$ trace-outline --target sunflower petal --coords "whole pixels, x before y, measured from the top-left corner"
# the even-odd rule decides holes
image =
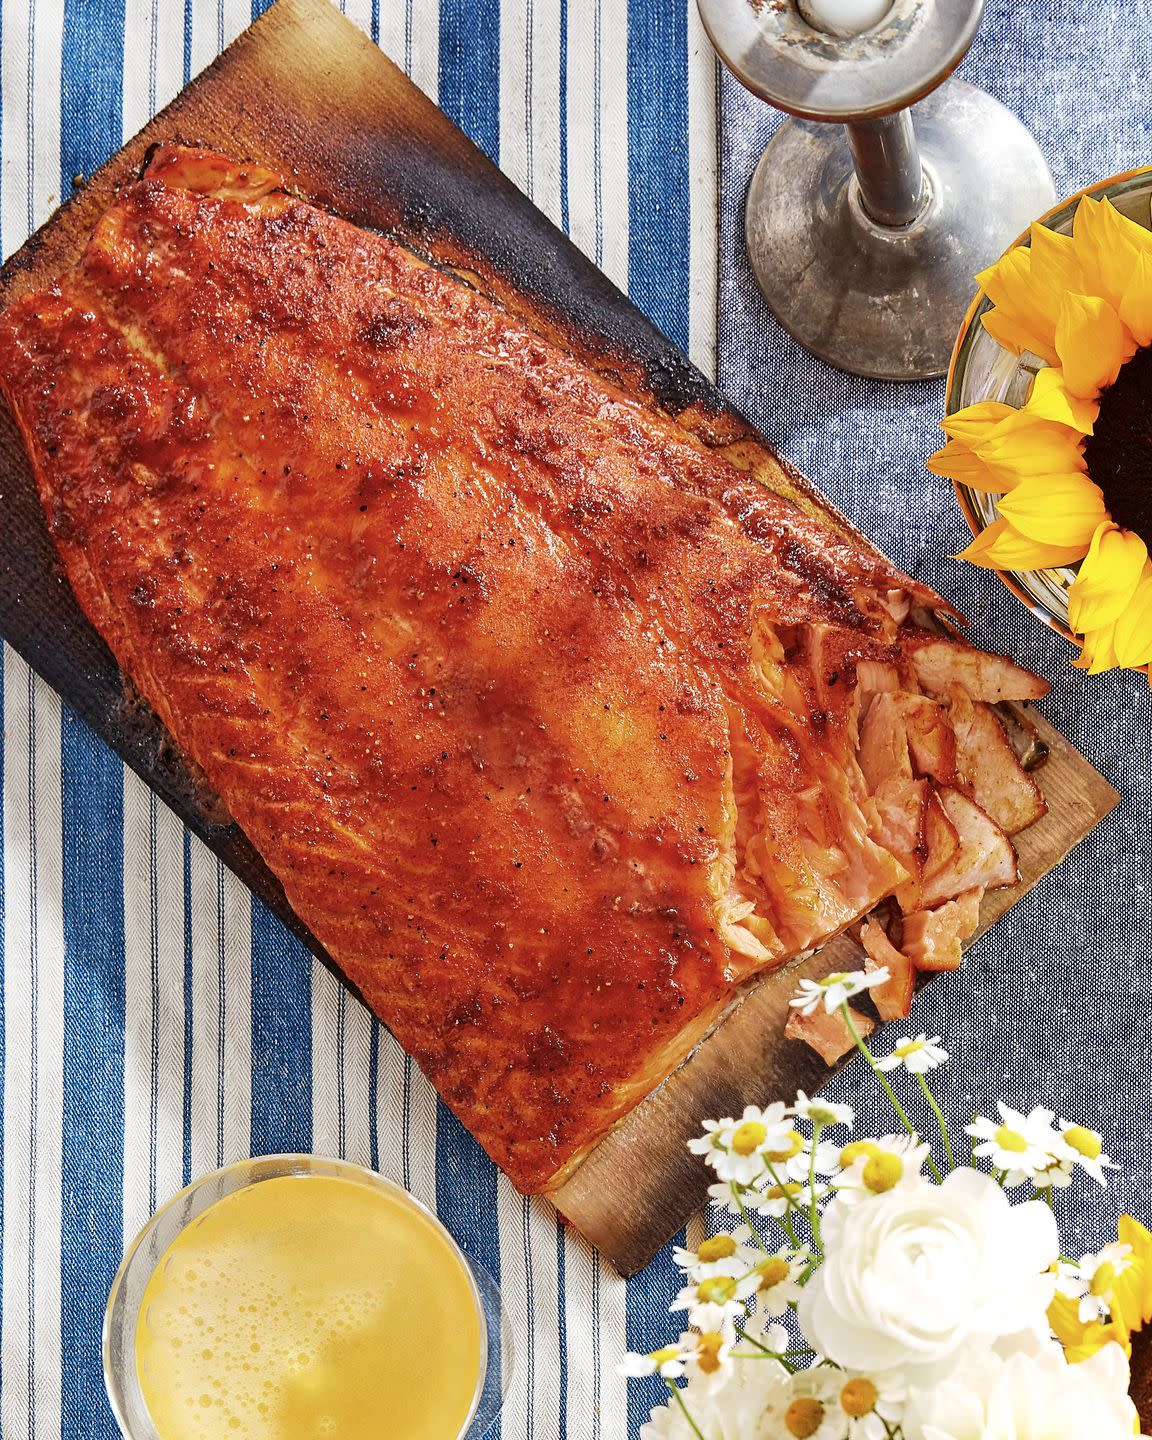
[[[1086,553],[1097,527],[1109,518],[1101,490],[1082,473],[1026,477],[998,503],[998,509],[1016,530],[1030,539],[1054,546],[1077,547],[1081,556]]]
[[[996,425],[986,438],[972,445],[971,451],[1011,484],[1029,475],[1046,475],[1084,471],[1086,467],[1081,439],[1065,426],[1039,418],[1026,411],[1015,411]]]
[[[1081,201],[1074,216],[1073,237],[1090,290],[1118,306],[1140,256],[1152,257],[1152,232],[1123,216],[1107,198],[1098,201],[1086,196]]]
[[[1025,409],[1028,414],[1068,427],[1083,435],[1092,434],[1099,407],[1098,401],[1084,399],[1071,393],[1064,383],[1063,371],[1058,367],[1044,367],[1035,376]]]
[[[978,456],[958,441],[951,441],[926,460],[927,468],[934,474],[960,483],[985,493],[1002,494],[1010,488],[1014,481],[993,470]]]
[[[1127,606],[1115,624],[1115,651],[1120,665],[1134,668],[1152,661],[1152,565],[1147,565]]]
[[[1064,383],[1069,392],[1081,398],[1092,399],[1114,382],[1124,361],[1134,353],[1135,344],[1113,307],[1101,297],[1067,292],[1062,298],[1055,333],[1055,344],[1063,369]]]
[[[1058,567],[1078,561],[1084,554],[1084,546],[1063,546],[1040,543],[1029,539],[1015,530],[1006,519],[999,518],[978,535],[966,549],[960,552],[956,557],[983,568],[1015,571]]]
[[[1038,221],[1030,226],[1031,272],[1032,282],[1039,291],[1053,297],[1057,307],[1060,294],[1071,291],[1083,293],[1092,274],[1085,269],[1080,252],[1072,237],[1051,229]]]
[[[1119,317],[1132,334],[1138,345],[1145,346],[1152,344],[1152,255],[1141,253],[1137,258],[1127,286],[1119,302]]]
[[[1118,667],[1120,663],[1115,650],[1115,624],[1111,624],[1094,631],[1089,631],[1082,637],[1080,655],[1071,662],[1074,666],[1091,674],[1098,674]]]
[[[1087,554],[1069,591],[1068,602],[1070,627],[1078,633],[1098,630],[1117,621],[1131,600],[1147,564],[1148,552],[1145,542],[1136,534],[1107,521],[1097,528]]]
[[[1050,364],[1058,364],[1054,341],[1059,295],[1039,296],[1033,283],[1031,251],[1026,247],[1018,245],[993,265],[976,276],[977,281],[995,308],[982,316],[982,323],[993,339],[1017,355],[1026,350],[1038,355]]]
[[[968,443],[983,436],[994,425],[1015,412],[1013,407],[1001,402],[989,400],[975,403],[953,413],[941,420],[941,428],[950,439]]]

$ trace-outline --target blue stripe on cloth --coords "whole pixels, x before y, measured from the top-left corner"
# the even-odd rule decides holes
[[[123,768],[119,761],[69,709],[62,711],[62,828],[64,959],[63,1105],[61,1175],[61,1329],[65,1360],[61,1396],[62,1429],[65,1436],[114,1436],[117,1429],[104,1401],[101,1353],[102,1314],[119,1258],[118,1238],[122,1230],[124,1102],[123,1039],[125,1020],[122,849],[123,825]]]
[[[690,304],[690,216],[688,162],[688,62],[687,5],[653,5],[649,0],[628,0],[629,295],[645,314],[682,349],[688,349]],[[667,1306],[679,1287],[669,1245],[627,1290],[627,1343],[630,1350],[647,1351],[666,1343],[672,1331]],[[632,1382],[628,1388],[629,1432],[636,1437],[652,1406],[667,1397],[661,1382]]]
[[[310,1151],[312,1140],[311,987],[311,955],[257,900],[252,903],[252,1091],[251,1146],[253,1155]]]
[[[91,174],[120,146],[122,135],[122,91],[124,32],[124,0],[105,0],[98,5],[89,0],[65,0],[61,68],[61,129],[60,140],[61,196],[69,195],[74,176]]]
[[[439,47],[439,104],[444,111],[493,161],[499,158],[499,0],[441,0]]]
[[[636,304],[683,351],[689,346],[690,239],[687,4],[655,4],[650,0],[628,0],[629,295]]]
[[[667,1344],[679,1331],[667,1308],[680,1289],[681,1274],[672,1260],[672,1246],[685,1244],[685,1232],[681,1231],[670,1244],[660,1251],[649,1267],[629,1283],[627,1293],[627,1346],[630,1351],[646,1353]],[[635,1440],[653,1405],[662,1403],[668,1398],[666,1385],[652,1376],[649,1380],[630,1380],[628,1386],[629,1435]]]
[[[499,1238],[497,1221],[498,1199],[496,1171],[475,1140],[443,1102],[438,1101],[436,1133],[436,1205],[439,1216],[468,1258],[483,1268],[499,1286],[500,1280]],[[485,1433],[485,1440],[498,1440],[502,1428],[498,1421]],[[500,1357],[497,1353],[489,1370],[500,1375]],[[499,1350],[500,1336],[494,1333],[489,1340]]]

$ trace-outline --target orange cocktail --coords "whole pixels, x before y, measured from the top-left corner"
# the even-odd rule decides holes
[[[336,1435],[342,1440],[459,1440],[475,1410],[485,1364],[485,1323],[472,1273],[442,1226],[403,1192],[352,1166],[344,1174],[278,1174],[224,1194],[184,1225],[160,1255],[143,1289],[134,1325],[135,1379],[158,1440],[313,1440]]]

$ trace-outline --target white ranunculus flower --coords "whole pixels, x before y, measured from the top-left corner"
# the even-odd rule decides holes
[[[789,1376],[783,1365],[771,1360],[734,1363],[722,1388],[704,1383],[705,1377],[694,1375],[680,1392],[683,1401],[704,1440],[778,1440],[772,1418],[775,1400],[788,1389]],[[652,1410],[650,1420],[640,1427],[640,1440],[698,1440],[680,1407],[671,1396],[667,1403]]]
[[[993,1350],[979,1348],[965,1355],[958,1366],[943,1382],[912,1394],[902,1422],[905,1440],[1086,1440],[1130,1440],[1137,1429],[1137,1413],[1127,1393],[1129,1373],[1126,1357],[1118,1344],[1110,1343],[1086,1361],[1069,1365],[1058,1342],[1050,1339],[1016,1351],[1004,1359]]]
[[[838,1197],[829,1203],[822,1220],[825,1259],[805,1289],[798,1308],[801,1329],[815,1348],[846,1369],[867,1372],[899,1371],[912,1383],[926,1384],[945,1373],[964,1345],[1046,1327],[1045,1312],[1054,1292],[1055,1276],[1047,1272],[1060,1254],[1056,1224],[1049,1208],[1037,1200],[1013,1205],[990,1177],[973,1169],[957,1169],[939,1186],[926,1181],[877,1195],[866,1204],[846,1204]]]

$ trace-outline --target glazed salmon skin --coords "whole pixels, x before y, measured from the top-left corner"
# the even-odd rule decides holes
[[[891,794],[858,763],[861,722],[877,693],[937,696],[937,708],[1043,694],[1043,683],[1011,664],[932,634],[908,617],[947,607],[867,547],[807,516],[452,274],[287,192],[272,172],[213,153],[165,145],[103,216],[78,267],[0,316],[0,385],[20,425],[54,541],[76,597],[116,659],[278,877],[295,911],[500,1167],[526,1192],[554,1189],[612,1125],[668,1075],[752,977],[852,926],[916,877],[919,859],[901,826],[937,783],[910,773]]]

